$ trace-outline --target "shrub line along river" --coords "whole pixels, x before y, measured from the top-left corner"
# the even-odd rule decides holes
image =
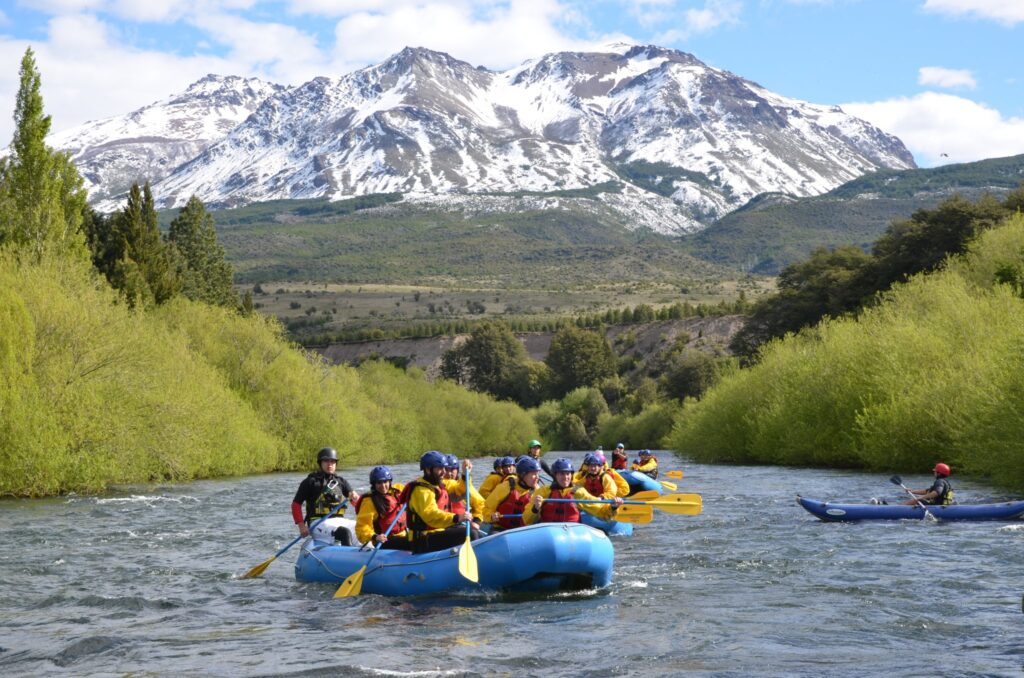
[[[705,512],[697,518],[662,514],[630,538],[615,540],[614,582],[606,590],[519,599],[481,592],[411,600],[372,596],[333,601],[333,586],[296,583],[292,567],[298,546],[276,560],[259,580],[238,580],[237,576],[267,558],[296,534],[287,509],[302,475],[280,474],[171,485],[126,487],[105,496],[0,502],[0,672],[3,676],[72,675],[244,676],[459,675],[772,675],[999,676],[1024,673],[1024,617],[1021,606],[1024,523],[929,524],[915,521],[857,524],[823,524],[794,504],[795,494],[834,500],[901,499],[886,475],[842,471],[688,464],[665,455],[661,467],[685,469],[679,491],[703,494]],[[1009,498],[985,485],[953,477],[959,500],[968,504]],[[366,487],[367,467],[343,471],[360,490]],[[931,476],[905,476],[910,487],[925,487]],[[398,465],[395,477],[414,478],[415,466]]]

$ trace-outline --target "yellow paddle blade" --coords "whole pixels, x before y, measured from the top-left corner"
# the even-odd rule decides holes
[[[682,479],[684,476],[683,471],[679,470],[679,471],[672,470],[674,471],[668,471],[665,475],[670,478],[678,479]]]
[[[678,489],[678,486],[674,483],[662,480],[658,482],[660,482],[662,486],[670,491],[674,491]]]
[[[635,493],[627,498],[628,500],[645,501],[656,499],[660,498],[662,496],[660,492],[656,490],[649,490]]]
[[[365,565],[344,580],[335,593],[333,597],[338,598],[357,596],[360,594],[364,575],[367,567]]]
[[[253,578],[259,577],[276,558],[276,556],[272,556],[272,557],[249,570],[249,571],[239,577],[240,579]]]
[[[650,523],[653,519],[653,509],[648,505],[623,504],[613,515],[612,519],[616,521],[637,524],[643,524]]]
[[[664,495],[657,500],[650,501],[646,505],[655,507],[665,512],[674,514],[685,515],[699,515],[702,511],[702,497],[698,494],[672,494],[670,495]]]
[[[473,582],[479,582],[479,577],[477,559],[472,547],[469,535],[467,534],[466,540],[459,552],[459,571],[462,576]]]

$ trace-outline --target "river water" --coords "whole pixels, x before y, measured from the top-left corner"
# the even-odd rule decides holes
[[[287,509],[301,475],[281,474],[175,485],[125,487],[106,496],[0,502],[0,675],[310,676],[551,674],[555,676],[685,674],[730,676],[773,675],[997,676],[1024,674],[1024,523],[931,524],[913,521],[850,525],[821,523],[794,503],[794,494],[834,500],[899,499],[900,489],[880,475],[838,471],[689,464],[664,455],[662,469],[683,468],[679,491],[702,493],[705,513],[696,517],[657,514],[654,522],[615,542],[614,582],[606,590],[516,599],[481,593],[408,600],[372,596],[333,600],[333,586],[297,583],[292,573],[296,547],[276,560],[259,580],[238,580],[237,576],[270,556],[295,535]],[[957,499],[967,504],[1009,498],[985,485],[958,480]],[[367,468],[344,472],[362,490]],[[931,476],[905,477],[911,487],[926,487]],[[396,477],[414,477],[414,466],[398,466]]]

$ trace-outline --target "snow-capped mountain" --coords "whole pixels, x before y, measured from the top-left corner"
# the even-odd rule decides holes
[[[407,48],[382,63],[337,78],[319,77],[295,88],[272,92],[250,115],[221,138],[179,166],[153,188],[164,206],[180,206],[194,193],[213,205],[236,205],[272,199],[325,197],[335,199],[370,193],[402,192],[410,199],[432,203],[479,203],[489,195],[579,189],[613,182],[622,188],[600,196],[607,207],[638,215],[638,224],[671,231],[696,229],[768,191],[801,196],[818,195],[875,168],[914,168],[913,158],[898,139],[836,108],[786,98],[730,73],[707,66],[687,53],[651,46],[623,46],[598,53],[552,53],[505,72],[490,71],[424,48]],[[117,140],[96,134],[97,149]]]
[[[84,179],[91,201],[96,202],[126,193],[133,181],[154,183],[167,176],[179,165],[197,156],[213,143],[220,140],[245,119],[268,97],[282,91],[285,87],[253,78],[225,77],[210,74],[191,85],[186,91],[124,115],[91,122],[53,135],[48,140],[49,145],[70,153]]]

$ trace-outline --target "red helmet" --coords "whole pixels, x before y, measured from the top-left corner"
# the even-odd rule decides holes
[[[941,462],[936,464],[933,470],[936,474],[947,477],[951,475],[950,467],[946,464]]]

